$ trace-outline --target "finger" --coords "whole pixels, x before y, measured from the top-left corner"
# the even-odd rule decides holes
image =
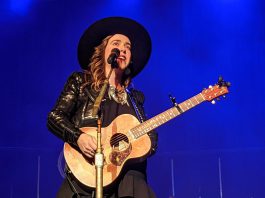
[[[92,147],[88,146],[90,147],[88,147],[84,150],[88,153],[90,153],[94,155],[95,153],[95,152]]]
[[[90,151],[85,151],[84,153],[87,157],[92,158],[94,157],[94,154]]]
[[[91,137],[91,143],[90,145],[94,151],[95,150],[97,149],[97,143],[95,137]]]

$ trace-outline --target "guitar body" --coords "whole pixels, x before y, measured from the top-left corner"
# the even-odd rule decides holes
[[[117,179],[123,168],[125,164],[128,160],[134,162],[140,161],[145,159],[151,148],[151,141],[148,135],[146,134],[134,140],[129,134],[129,130],[136,126],[140,124],[138,120],[133,116],[129,114],[123,114],[114,119],[108,127],[102,128],[101,132],[102,138],[102,143],[104,159],[103,174],[103,188],[109,185]],[[67,143],[64,143],[64,156],[67,164],[76,179],[84,185],[88,187],[95,188],[96,184],[96,171],[94,163],[94,159],[88,158]],[[97,132],[97,128],[93,127],[84,127],[79,129],[83,131],[83,132],[92,136],[96,138]]]

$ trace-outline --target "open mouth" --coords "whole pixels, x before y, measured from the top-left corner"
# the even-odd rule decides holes
[[[116,59],[125,60],[126,60],[126,57],[124,56],[120,56]]]

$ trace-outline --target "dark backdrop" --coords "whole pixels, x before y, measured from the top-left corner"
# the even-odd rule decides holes
[[[149,118],[171,107],[168,97],[169,92],[180,102],[200,92],[210,84],[215,84],[220,74],[233,85],[228,96],[214,105],[204,103],[158,129],[159,135],[159,148],[157,154],[149,160],[149,182],[159,198],[172,196],[190,198],[210,198],[217,197],[236,198],[265,197],[265,170],[264,114],[265,110],[264,100],[265,26],[265,4],[263,0],[147,0],[125,0],[93,1],[77,0],[73,1],[45,0],[5,0],[0,2],[0,36],[1,76],[0,80],[1,90],[1,112],[0,165],[2,173],[0,191],[1,197],[54,197],[62,179],[63,159],[61,153],[63,143],[48,131],[46,127],[47,114],[53,106],[68,76],[74,71],[80,70],[77,62],[76,49],[79,38],[85,29],[96,20],[110,16],[124,16],[137,20],[147,28],[152,38],[153,46],[152,55],[146,68],[134,80],[134,86],[145,92],[146,98],[145,108]]]

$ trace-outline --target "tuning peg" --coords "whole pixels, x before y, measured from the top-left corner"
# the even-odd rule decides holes
[[[214,104],[216,103],[215,100],[212,100],[211,103]]]
[[[230,82],[226,82],[226,86],[229,87],[231,86],[231,83]]]
[[[213,86],[211,85],[209,85],[210,90]]]
[[[226,95],[223,95],[223,98],[226,98]]]
[[[229,82],[224,81],[223,77],[221,76],[219,76],[218,81],[218,83],[217,83],[220,87],[225,86],[226,87],[230,87],[231,85],[231,83]]]
[[[222,82],[223,81],[223,77],[221,76],[218,77],[218,82]]]
[[[217,99],[218,102],[220,99],[219,97],[215,99]]]

